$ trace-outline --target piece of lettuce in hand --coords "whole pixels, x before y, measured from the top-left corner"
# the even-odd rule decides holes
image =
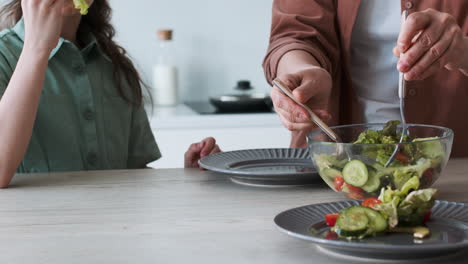
[[[75,6],[75,8],[80,9],[80,13],[83,15],[86,15],[88,13],[89,5],[86,0],[73,0],[73,2]]]

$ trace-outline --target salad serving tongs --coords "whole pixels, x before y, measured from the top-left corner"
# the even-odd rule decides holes
[[[314,123],[332,140],[337,143],[342,143],[342,142],[339,136],[324,122],[306,105],[300,102],[295,98],[290,89],[279,80],[275,78],[272,82],[273,85],[281,91],[281,92],[307,111],[310,116],[310,120]],[[346,154],[349,160],[351,160],[351,156],[348,152],[345,147],[344,149],[342,144],[337,144],[337,155],[340,156],[344,153]]]
[[[406,124],[404,106],[405,106],[404,102],[406,94],[406,82],[404,77],[404,73],[400,72],[399,73],[398,94],[399,97],[400,113],[402,125],[402,130],[399,142],[396,146],[392,154],[387,161],[384,167],[387,168],[393,161],[400,148],[400,144],[402,143],[405,136],[408,133]],[[406,20],[407,16],[407,12],[405,9],[402,14],[402,23]]]

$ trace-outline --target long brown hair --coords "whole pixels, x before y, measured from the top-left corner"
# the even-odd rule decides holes
[[[127,55],[126,51],[114,41],[115,30],[110,22],[112,14],[112,10],[107,0],[95,0],[89,11],[88,15],[83,16],[78,30],[77,36],[78,40],[85,31],[90,32],[95,36],[100,47],[107,56],[111,59],[113,66],[113,77],[117,85],[118,92],[123,99],[127,102],[138,107],[142,105],[143,101],[143,95],[142,88],[146,87],[134,65]],[[0,9],[0,30],[13,27],[21,18],[23,14],[21,4],[21,0],[11,0]]]

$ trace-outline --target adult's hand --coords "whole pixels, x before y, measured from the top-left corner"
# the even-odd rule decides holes
[[[394,55],[401,58],[398,64],[398,70],[405,73],[405,80],[422,80],[428,78],[442,68],[450,70],[459,70],[466,75],[468,75],[468,37],[464,35],[460,27],[454,18],[449,14],[430,9],[424,11],[412,13],[403,24],[398,40],[397,45],[394,49]]]
[[[331,117],[327,110],[329,99],[331,93],[332,83],[331,75],[324,69],[316,66],[312,66],[293,73],[278,76],[278,79],[284,83],[292,92],[295,98],[300,102],[309,106],[314,112],[318,116],[325,122],[329,121]],[[281,92],[278,88],[274,87],[271,93],[271,97],[276,111],[279,115],[282,123],[289,131],[310,131],[317,127],[310,120],[308,112]]]
[[[184,167],[187,168],[199,168],[198,161],[202,158],[211,154],[221,152],[221,150],[217,144],[215,139],[211,137],[209,137],[198,143],[191,144],[189,148],[186,152],[184,158]]]

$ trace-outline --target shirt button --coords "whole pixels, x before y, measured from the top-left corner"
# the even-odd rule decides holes
[[[410,89],[409,92],[410,97],[411,96],[415,96],[416,94],[416,90],[414,89]]]
[[[94,119],[94,115],[92,110],[91,109],[87,109],[83,112],[83,116],[85,119],[86,120],[90,121]]]
[[[79,74],[81,74],[85,72],[85,68],[84,66],[80,64],[77,64],[73,66],[74,71]]]
[[[91,165],[96,165],[97,161],[98,158],[96,153],[92,152],[90,152],[87,156],[87,162]]]
[[[405,4],[406,9],[410,9],[414,7],[412,6],[414,6],[412,2],[408,1],[406,1]]]

